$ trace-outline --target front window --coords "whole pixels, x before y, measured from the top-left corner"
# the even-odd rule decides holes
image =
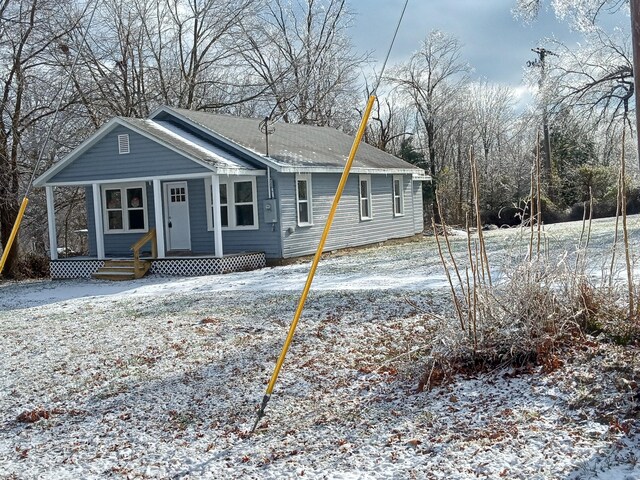
[[[394,216],[400,216],[404,215],[404,203],[403,192],[402,183],[403,185],[402,176],[393,176],[393,196],[394,212]]]
[[[258,229],[257,196],[256,177],[226,177],[219,180],[220,210],[220,215],[222,228],[226,230],[241,229]],[[213,214],[212,189],[211,178],[205,178],[205,185],[207,206],[210,213],[207,218],[208,231],[214,231]]]
[[[236,226],[253,226],[255,222],[254,217],[254,210],[253,183],[250,181],[240,181],[238,182],[233,182],[234,188],[234,202]]]
[[[126,187],[104,187],[103,192],[105,215],[105,232],[113,233],[143,232],[147,230],[146,199],[145,190],[143,186],[137,185]]]
[[[361,220],[366,220],[372,218],[371,206],[371,195],[370,182],[370,178],[367,174],[367,176],[359,176],[359,188],[360,210],[360,216]]]
[[[311,176],[299,174],[300,175],[296,175],[296,196],[297,218],[297,222],[299,226],[306,226],[312,224],[311,191]]]

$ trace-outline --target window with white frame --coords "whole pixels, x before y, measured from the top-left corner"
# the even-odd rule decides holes
[[[360,214],[360,220],[368,220],[372,218],[372,214],[371,207],[372,209],[371,194],[371,180],[369,175],[360,175],[359,178],[359,192]]]
[[[404,215],[404,206],[403,183],[403,177],[400,175],[393,175],[393,200],[394,216],[400,216]]]
[[[296,184],[296,200],[297,222],[298,226],[308,226],[313,224],[312,207],[312,199],[311,174],[297,174],[295,178]]]
[[[146,232],[148,229],[146,207],[146,190],[143,185],[113,186],[103,186],[104,229],[106,233],[129,233]]]
[[[227,230],[258,229],[257,193],[256,177],[227,177],[219,180],[220,204],[220,214],[222,229]],[[213,216],[213,210],[211,178],[205,178],[205,184],[206,198],[209,215],[207,217],[208,231],[214,231]]]

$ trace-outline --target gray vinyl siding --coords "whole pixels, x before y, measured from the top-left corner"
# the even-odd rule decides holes
[[[264,252],[267,258],[281,258],[281,245],[278,224],[267,224],[264,220],[264,200],[268,198],[267,179],[265,175],[257,177],[258,220],[259,230],[223,230],[222,234],[223,242],[223,250],[225,254],[247,252]],[[191,224],[192,253],[197,254],[211,254],[214,250],[214,232],[207,230],[207,212],[204,179],[197,179],[189,182],[189,193]]]
[[[358,191],[359,185],[359,175],[353,174],[349,177],[325,246],[325,251],[380,242],[385,240],[412,236],[415,232],[411,179],[410,175],[403,175],[404,216],[394,217],[393,204],[393,175],[370,175],[372,197],[371,202],[372,220],[360,220]],[[336,174],[313,174],[311,182],[313,218],[313,225],[308,227],[297,227],[296,208],[295,175],[282,175],[278,176],[281,217],[282,221],[283,253],[284,258],[313,254],[317,248],[333,200],[340,176]],[[293,228],[293,233],[286,232],[289,228]]]
[[[187,182],[189,206],[191,244],[191,252],[195,255],[212,255],[215,253],[214,240],[212,233],[207,231],[207,211],[204,184],[204,179],[194,179]]]
[[[206,168],[153,141],[122,126],[115,128],[61,171],[49,180],[51,183],[62,182],[107,181],[112,179],[135,178],[146,178],[158,175],[182,174],[208,172]],[[118,147],[118,138],[119,134],[129,134],[130,154],[119,154]]]

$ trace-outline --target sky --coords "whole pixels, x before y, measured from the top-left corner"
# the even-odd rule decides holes
[[[517,0],[410,0],[389,60],[391,64],[407,59],[420,47],[420,43],[430,31],[437,29],[457,37],[463,45],[461,58],[469,63],[473,69],[472,78],[508,85],[518,89],[523,83],[523,72],[528,60],[534,60],[537,55],[530,49],[546,45],[540,40],[546,37],[553,37],[568,45],[576,45],[582,38],[577,32],[572,32],[567,23],[556,19],[551,9],[542,10],[538,20],[526,25],[512,15],[511,11]],[[360,52],[372,52],[379,69],[385,56],[405,0],[351,0],[350,6],[355,15],[355,20],[351,33],[356,50]],[[618,24],[629,30],[629,17],[625,14],[619,14],[616,19],[607,19],[608,27]]]

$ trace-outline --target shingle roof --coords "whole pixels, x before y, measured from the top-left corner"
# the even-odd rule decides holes
[[[269,134],[269,158],[278,166],[286,168],[318,168],[330,170],[341,170],[344,166],[353,142],[353,138],[333,128],[283,123],[273,124],[274,132]],[[245,118],[180,109],[166,108],[165,111],[172,111],[186,118],[191,122],[215,133],[261,156],[266,156],[265,136],[259,129],[260,119]],[[353,170],[381,170],[390,172],[424,174],[423,170],[407,162],[363,142],[360,146],[353,165]]]

